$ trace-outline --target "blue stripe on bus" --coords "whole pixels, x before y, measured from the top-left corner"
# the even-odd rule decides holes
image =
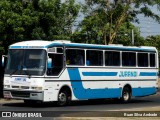
[[[85,44],[75,44],[71,43],[71,44],[66,43],[68,44],[60,43],[53,43],[44,47],[47,48],[56,46],[60,46],[73,47],[83,48],[94,49],[108,49],[121,50],[125,50],[129,51],[127,50],[132,51],[145,51],[152,52],[156,52],[156,50],[155,49],[141,48],[126,47],[122,46],[123,47],[119,46],[114,45],[116,46],[112,46],[106,45],[107,46],[103,45],[99,45]]]
[[[132,96],[134,97],[138,97],[150,95],[155,94],[157,91],[156,87],[148,87],[146,88],[132,88]]]
[[[10,49],[21,49],[25,46],[10,46]]]
[[[35,48],[47,48],[56,46],[57,48],[57,46],[61,47],[59,46],[64,47],[62,46],[71,47],[77,47],[81,48],[96,49],[110,49],[119,50],[134,51],[145,51],[152,52],[156,52],[156,51],[155,49],[151,49],[145,48],[147,49],[143,48],[135,48],[129,47],[131,48],[127,47],[121,46],[123,47],[117,46],[109,46],[105,45],[107,46],[98,45],[100,46],[96,45],[82,44],[67,44],[57,43],[53,43],[51,44],[50,44],[46,46],[10,46],[10,49],[20,49]]]
[[[88,99],[105,98],[120,98],[120,96],[121,98],[122,88],[106,88],[100,89],[100,88],[98,89],[84,88],[82,83],[80,74],[78,68],[67,68],[68,72],[71,82],[72,88],[74,95],[77,99]],[[153,94],[155,94],[157,90],[155,87],[150,87],[152,88],[147,87],[149,88],[132,88],[132,96],[136,97],[137,96],[145,96]]]
[[[46,47],[44,46],[10,46],[10,49],[35,49],[33,48],[39,49],[37,48],[41,49]]]
[[[82,72],[83,76],[117,76],[118,72]]]
[[[117,76],[118,72],[82,72],[82,75],[85,76]],[[159,74],[156,72],[140,72],[139,76],[156,76]]]
[[[140,72],[139,76],[157,76],[159,74],[156,72]]]
[[[122,92],[121,88],[116,88],[102,89],[98,88],[100,89],[93,89],[87,88],[89,89],[84,88],[81,80],[80,74],[78,68],[69,68],[67,69],[68,71],[71,82],[71,84],[73,88],[73,92],[75,97],[79,99],[89,99],[104,98],[117,98],[121,96],[121,90]]]

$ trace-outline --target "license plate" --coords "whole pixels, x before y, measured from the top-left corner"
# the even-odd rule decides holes
[[[24,82],[26,82],[26,78],[15,78],[15,81]]]

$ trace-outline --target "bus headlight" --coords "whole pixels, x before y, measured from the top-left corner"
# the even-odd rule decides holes
[[[4,88],[10,88],[10,85],[4,85]]]
[[[31,89],[36,90],[42,90],[44,88],[40,87],[31,87]]]

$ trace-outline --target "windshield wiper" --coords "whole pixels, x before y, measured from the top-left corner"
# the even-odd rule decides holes
[[[12,76],[12,75],[18,71],[22,70],[21,69],[21,65],[18,65],[17,68],[18,69],[16,69],[12,72],[10,74],[11,78]]]
[[[14,70],[14,71],[10,73],[10,77],[11,76],[19,70],[20,69],[18,69]]]
[[[31,75],[28,71],[28,69],[24,66],[22,66],[22,70],[26,73],[26,76],[27,74],[30,79]]]
[[[11,78],[13,74],[20,70],[20,71],[23,70],[26,74],[26,76],[27,74],[30,79],[31,75],[32,74],[30,74],[25,66],[21,65],[20,68],[17,69],[10,73]]]

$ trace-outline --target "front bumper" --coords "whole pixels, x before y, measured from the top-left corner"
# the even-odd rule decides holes
[[[5,88],[3,92],[4,98],[9,99],[15,99],[30,100],[38,100],[43,101],[44,96],[44,92],[42,91],[30,91],[16,90],[5,90]]]

